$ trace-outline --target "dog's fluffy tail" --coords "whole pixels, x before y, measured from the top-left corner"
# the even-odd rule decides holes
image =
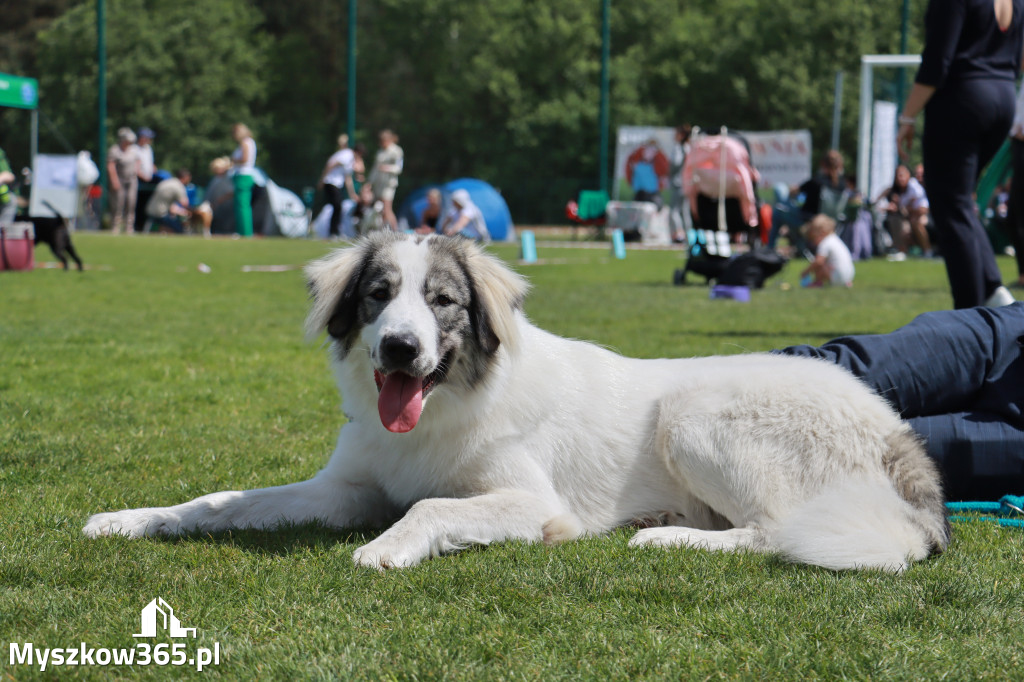
[[[938,471],[908,427],[889,438],[889,451],[882,461],[887,476],[862,474],[847,478],[829,487],[794,511],[779,527],[772,544],[789,559],[833,569],[873,568],[897,572],[904,570],[910,563],[944,551],[950,538]]]

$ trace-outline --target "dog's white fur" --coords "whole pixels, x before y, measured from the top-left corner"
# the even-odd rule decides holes
[[[420,423],[405,435],[385,431],[376,411],[380,340],[389,333],[414,334],[425,346],[415,371],[427,375],[439,361],[437,321],[424,293],[432,257],[429,239],[380,239],[340,251],[307,267],[314,299],[307,327],[313,335],[326,328],[340,300],[370,255],[386,256],[401,273],[401,288],[375,320],[361,327],[334,365],[348,420],[326,467],[311,480],[273,488],[210,494],[176,506],[96,514],[83,529],[89,537],[117,534],[133,537],[319,521],[337,527],[384,525],[405,512],[395,524],[353,554],[356,563],[377,568],[404,567],[465,546],[513,539],[556,542],[607,530],[639,519],[670,523],[637,531],[630,544],[780,552],[796,560],[833,568],[876,567],[896,571],[946,545],[945,519],[902,495],[887,460],[895,448],[912,449],[909,469],[932,494],[939,481],[909,431],[889,406],[844,370],[820,361],[765,354],[672,360],[633,360],[587,343],[558,337],[533,326],[518,308],[528,286],[520,277],[472,245],[456,248],[500,347],[487,359],[483,379],[470,386],[452,380],[440,384],[427,398]]]

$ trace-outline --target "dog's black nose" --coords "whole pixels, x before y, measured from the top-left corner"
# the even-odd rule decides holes
[[[418,357],[421,351],[421,345],[418,339],[410,334],[405,334],[385,337],[381,343],[381,360],[388,369],[402,369]]]

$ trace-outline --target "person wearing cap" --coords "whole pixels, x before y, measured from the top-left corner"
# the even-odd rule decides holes
[[[129,127],[121,127],[117,133],[117,143],[107,151],[107,167],[111,194],[112,230],[114,234],[120,234],[122,227],[128,235],[134,232],[139,173],[139,155],[136,135]]]
[[[441,224],[439,230],[441,234],[452,236],[456,235],[486,243],[490,240],[488,231],[482,213],[472,200],[468,191],[464,189],[457,189],[452,193],[451,200],[452,207]]]

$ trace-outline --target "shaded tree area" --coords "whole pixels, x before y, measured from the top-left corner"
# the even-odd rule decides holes
[[[249,121],[256,127],[262,122],[260,109],[266,100],[266,45],[270,42],[260,29],[263,17],[244,0],[152,2],[144,0],[118,0],[107,3],[107,95],[109,143],[119,126],[150,127],[158,131],[157,162],[162,167],[188,166],[204,173],[211,158],[231,152],[230,124],[237,120]],[[47,100],[51,118],[64,135],[78,147],[96,150],[97,102],[96,20],[92,2],[72,9],[39,34],[40,51],[37,60],[40,84],[40,101],[52,93],[61,93],[58,101]]]
[[[3,3],[3,20],[0,24],[0,72],[38,78],[37,58],[38,54],[38,34],[64,13],[85,0],[26,0]],[[28,164],[30,144],[28,130],[30,123],[29,115],[23,111],[0,108],[0,147],[5,149],[13,167],[19,168]],[[65,152],[63,142],[55,141],[55,146],[42,148],[44,151]],[[44,117],[48,112],[47,103],[43,103],[41,110]],[[49,119],[43,118],[44,125]]]
[[[375,152],[377,129],[390,126],[399,133],[408,161],[398,196],[418,185],[467,175],[484,178],[503,190],[519,223],[561,221],[561,207],[578,189],[598,186],[600,7],[598,0],[364,0],[358,4],[357,138]],[[339,0],[107,0],[108,139],[120,125],[147,125],[158,130],[157,161],[162,167],[191,166],[202,179],[210,159],[233,149],[227,128],[238,119],[256,130],[261,164],[282,184],[297,190],[313,185],[338,133],[346,130],[348,4]],[[809,128],[818,153],[827,147],[831,129],[834,76],[839,68],[846,72],[840,145],[850,159],[855,153],[860,55],[899,51],[899,7],[855,0],[795,0],[784,5],[758,0],[665,0],[657,2],[612,2],[611,77],[611,141],[618,125],[674,125],[681,122],[755,130]],[[42,114],[41,151],[64,152],[62,137],[74,148],[97,150],[95,0],[19,0],[0,30],[0,70],[39,78]],[[0,146],[28,124],[20,112],[0,112]],[[912,0],[910,51],[919,51],[924,0]],[[18,164],[22,146],[16,144],[10,156]]]

